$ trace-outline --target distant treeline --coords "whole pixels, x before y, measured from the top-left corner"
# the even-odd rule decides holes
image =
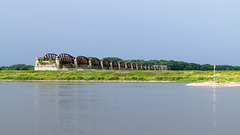
[[[34,68],[34,66],[30,65],[20,64],[16,64],[11,66],[7,67],[9,66],[4,66],[0,67],[0,70],[33,70]]]
[[[177,61],[171,60],[170,61],[164,60],[151,60],[147,61],[143,60],[123,60],[119,58],[113,57],[107,57],[104,59],[108,59],[110,61],[114,60],[119,61],[129,62],[132,63],[148,65],[167,65],[169,71],[170,70],[201,70],[205,71],[209,70],[213,70],[213,65],[207,64],[203,64],[189,63],[181,61]],[[216,68],[216,70],[240,70],[240,66],[222,65],[217,65]]]
[[[169,60],[171,61],[163,60],[151,60],[147,61],[143,60],[122,60],[121,58],[113,57],[107,57],[103,59],[106,59],[110,61],[112,61],[114,60],[119,62],[120,61],[128,62],[137,64],[152,65],[167,65],[169,71],[170,70],[203,70],[201,71],[213,70],[213,65],[207,64],[202,64],[190,63],[179,61]],[[15,64],[17,65],[8,66],[10,67],[4,66],[0,67],[0,70],[33,70],[34,68],[35,67],[31,65],[19,64]],[[216,70],[240,70],[240,66],[222,65],[217,65],[216,68]]]

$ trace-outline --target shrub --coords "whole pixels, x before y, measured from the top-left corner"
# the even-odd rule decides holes
[[[11,80],[15,77],[9,76],[5,76],[7,77],[4,77],[1,79],[6,80]]]
[[[164,80],[164,77],[157,77],[154,79],[159,80]]]
[[[96,80],[104,80],[106,78],[102,77],[97,77]]]
[[[94,77],[89,77],[84,80],[96,80],[96,78]]]
[[[138,78],[136,77],[132,77],[131,80],[138,80]]]
[[[77,77],[76,80],[84,80],[84,78],[82,77]]]
[[[139,78],[136,79],[138,80],[147,80],[145,78],[141,77]]]
[[[65,77],[63,78],[61,79],[63,80],[75,80],[75,77]]]
[[[112,77],[107,80],[119,80],[119,77]]]

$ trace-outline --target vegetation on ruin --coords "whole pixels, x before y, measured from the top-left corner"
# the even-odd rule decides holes
[[[57,62],[54,60],[49,59],[51,60],[47,61],[39,61],[40,64],[43,65],[51,64],[55,64]]]
[[[211,71],[151,71],[147,70],[135,71],[127,70],[117,71],[119,70],[113,71],[96,71],[92,70],[78,71],[33,71],[35,70],[27,71],[2,70],[0,72],[0,80],[13,80],[17,81],[28,80],[80,80],[90,81],[92,80],[101,81],[163,81],[186,82],[199,82],[212,81],[213,79],[213,72]],[[226,81],[240,82],[240,71],[216,71],[216,80],[220,82],[228,82]]]

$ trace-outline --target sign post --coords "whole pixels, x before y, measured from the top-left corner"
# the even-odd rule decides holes
[[[214,65],[214,82],[215,80],[215,73],[216,65]]]

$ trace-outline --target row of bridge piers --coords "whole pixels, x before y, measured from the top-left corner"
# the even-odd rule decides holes
[[[101,61],[97,58],[92,58],[88,59],[87,57],[81,56],[74,57],[68,54],[64,53],[58,54],[60,55],[49,53],[41,57],[37,57],[36,59],[35,70],[167,70],[167,66],[163,65],[149,65],[139,64],[127,62],[108,61],[107,59],[102,59]]]

